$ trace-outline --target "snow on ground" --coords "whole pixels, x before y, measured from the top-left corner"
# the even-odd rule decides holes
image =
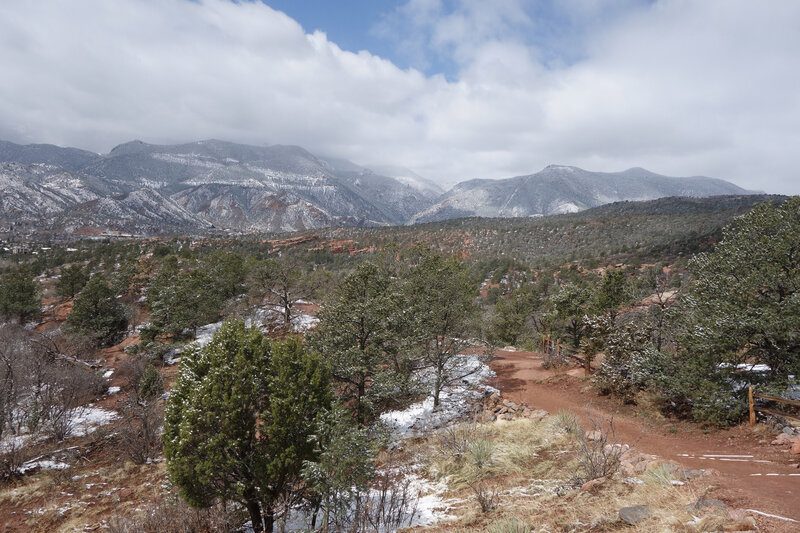
[[[253,314],[245,319],[245,323],[248,327],[252,326],[256,326],[265,332],[269,330],[269,326],[280,322],[283,320],[280,312],[272,308],[266,307],[260,307],[253,312]],[[206,345],[211,342],[214,334],[221,328],[223,321],[219,321],[198,328],[194,343],[201,347]],[[298,333],[308,331],[314,328],[319,323],[319,319],[310,315],[300,313],[292,317],[293,330]]]
[[[493,392],[497,390],[485,384],[489,379],[494,376],[494,372],[478,356],[461,354],[456,361],[461,374],[471,371],[475,371],[456,385],[444,388],[440,394],[440,405],[434,410],[432,395],[428,397],[423,401],[412,405],[406,409],[388,412],[381,415],[381,420],[394,430],[396,437],[405,438],[416,436],[441,428],[462,417],[470,408],[471,404],[485,395],[487,391]]]
[[[62,462],[55,461],[47,459],[39,459],[37,460],[32,460],[24,463],[17,469],[17,473],[24,474],[29,471],[37,469],[53,469],[60,470],[69,468],[69,464]]]
[[[30,442],[33,436],[28,433],[23,434],[11,435],[4,436],[2,440],[0,440],[0,454],[6,453],[14,450],[18,450],[22,448]],[[39,438],[44,438],[43,436]]]
[[[113,387],[109,387],[108,392],[109,395],[114,395],[120,392],[121,388],[118,386],[111,386]]]
[[[374,530],[380,533],[388,533],[393,532],[400,528],[425,526],[447,518],[446,509],[458,502],[441,499],[441,495],[447,490],[444,481],[435,484],[416,474],[406,474],[405,479],[408,483],[409,504],[399,521],[398,526],[386,527],[380,527]],[[310,531],[311,517],[306,510],[298,507],[290,511],[285,524],[282,529],[289,532]],[[381,500],[388,496],[373,488],[368,497],[369,501],[366,506],[375,509],[379,507]]]
[[[72,436],[83,436],[91,433],[101,426],[108,424],[120,416],[115,412],[88,404],[85,408],[77,409],[72,419]]]
[[[85,406],[78,408],[73,412],[70,424],[71,430],[69,436],[84,436],[93,432],[99,427],[110,423],[120,417],[116,412],[98,407],[95,407],[92,403]],[[0,454],[8,452],[12,450],[18,450],[26,446],[47,438],[47,433],[21,433],[23,434],[5,436],[0,443]],[[58,468],[56,467],[47,467],[39,465],[42,468]]]

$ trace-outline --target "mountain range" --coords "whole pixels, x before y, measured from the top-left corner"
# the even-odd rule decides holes
[[[111,232],[142,234],[212,232],[284,232],[332,226],[371,226],[398,225],[473,216],[492,217],[520,217],[574,212],[615,201],[652,199],[670,196],[700,197],[750,193],[728,182],[707,177],[671,178],[637,168],[615,173],[590,172],[576,167],[551,165],[536,174],[496,180],[472,180],[459,183],[448,191],[407,169],[399,167],[366,168],[343,159],[319,157],[298,146],[253,146],[213,140],[176,145],[157,145],[134,141],[120,145],[105,154],[41,144],[21,145],[0,140],[0,235],[20,235],[33,232],[86,235]]]

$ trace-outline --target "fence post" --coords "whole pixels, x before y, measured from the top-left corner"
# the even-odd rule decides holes
[[[754,407],[754,403],[753,388],[751,384],[748,388],[749,413],[749,421],[751,426],[755,424],[756,420],[756,416]]]

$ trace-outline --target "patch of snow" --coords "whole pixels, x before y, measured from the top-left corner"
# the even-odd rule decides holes
[[[114,374],[114,369],[110,369],[103,373],[103,378],[108,379]]]
[[[22,464],[16,471],[20,474],[24,474],[29,471],[37,469],[53,469],[60,470],[68,468],[70,465],[66,463],[50,460],[32,460]]]
[[[440,392],[440,402],[438,407],[434,409],[432,396],[403,410],[390,411],[381,415],[381,420],[388,426],[394,430],[396,436],[402,438],[410,437],[435,430],[445,426],[464,415],[469,409],[471,404],[489,393],[497,390],[485,384],[495,374],[478,356],[461,354],[457,356],[459,368],[475,370],[472,374],[463,379],[461,383],[446,387]]]
[[[17,434],[19,435],[7,436],[0,440],[0,453],[6,453],[13,450],[18,450],[25,446],[32,438],[32,434]]]
[[[83,436],[92,433],[99,427],[110,423],[120,417],[116,412],[105,409],[99,407],[95,407],[90,404],[86,407],[78,410],[72,420],[72,430],[71,434],[75,436]]]
[[[221,328],[223,321],[217,322],[198,327],[195,340],[193,344],[197,345],[198,347],[202,347],[210,343],[213,338],[214,334]]]
[[[299,314],[292,318],[292,325],[295,332],[305,332],[315,328],[319,324],[320,320],[314,316],[303,314]]]
[[[120,392],[120,387],[118,386],[111,386],[113,387],[109,387],[108,392],[109,395],[114,395]]]

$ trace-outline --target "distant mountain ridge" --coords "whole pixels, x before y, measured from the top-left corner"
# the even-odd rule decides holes
[[[411,223],[434,221],[472,216],[491,217],[513,217],[540,216],[576,212],[609,203],[627,200],[650,200],[658,198],[676,196],[699,197],[749,194],[753,193],[723,180],[704,177],[678,178],[662,176],[640,168],[632,168],[618,173],[592,172],[571,166],[550,165],[538,173],[499,180],[472,180],[459,183],[441,197],[437,203],[413,216]]]
[[[473,180],[461,182],[445,193],[438,185],[403,167],[367,168],[342,159],[318,157],[299,146],[256,146],[213,140],[173,145],[154,145],[135,140],[115,147],[107,154],[41,144],[24,146],[0,140],[0,233],[25,230],[76,233],[112,231],[138,234],[183,233],[218,231],[251,232],[285,232],[333,226],[365,226],[398,225],[473,216],[514,217],[573,212],[620,200],[644,200],[670,196],[703,196],[749,194],[745,190],[722,180],[707,178],[670,178],[637,168],[617,173],[590,172],[574,167],[552,165],[535,174],[500,180]]]

